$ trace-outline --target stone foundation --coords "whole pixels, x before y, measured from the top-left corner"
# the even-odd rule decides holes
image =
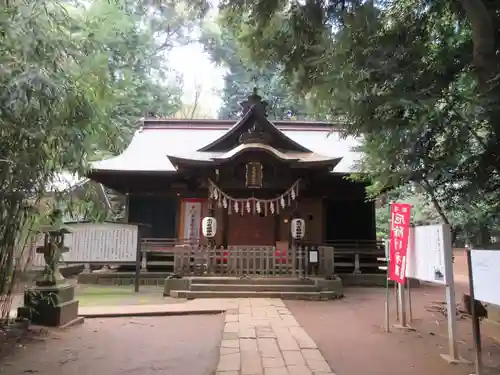
[[[74,298],[75,294],[75,286],[66,284],[51,286],[38,286],[32,287],[26,290],[24,296],[24,306],[18,308],[18,316],[29,320],[35,324],[54,327],[63,326],[70,324],[78,320],[78,310],[79,302]]]

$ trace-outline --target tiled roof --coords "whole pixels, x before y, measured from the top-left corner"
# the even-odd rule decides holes
[[[167,172],[176,170],[168,158],[168,155],[183,157],[191,154],[195,159],[201,156],[198,150],[211,143],[225,134],[231,128],[231,123],[224,121],[170,121],[152,120],[149,125],[145,126],[136,132],[130,144],[122,154],[109,159],[93,163],[92,168],[96,171],[130,171],[153,172]],[[357,146],[358,141],[351,137],[343,138],[338,131],[333,130],[324,123],[304,123],[280,122],[276,121],[275,126],[287,136],[304,147],[312,151],[315,158],[343,158],[333,171],[335,173],[350,173],[355,171],[355,162],[360,159],[360,154],[352,149]],[[205,158],[218,156],[207,152]]]

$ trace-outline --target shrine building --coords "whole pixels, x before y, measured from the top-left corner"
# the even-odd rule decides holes
[[[174,244],[207,242],[202,235],[201,224],[203,217],[212,216],[217,219],[217,229],[214,241],[216,246],[272,246],[288,248],[291,244],[290,221],[295,218],[305,219],[305,237],[300,241],[304,244],[333,246],[338,251],[363,248],[363,252],[377,251],[374,202],[366,200],[364,183],[350,181],[346,177],[354,171],[359,155],[353,148],[358,144],[354,138],[342,136],[340,128],[331,123],[296,121],[270,121],[266,114],[266,103],[254,92],[242,105],[242,115],[240,121],[220,120],[179,120],[146,118],[123,153],[115,157],[94,163],[88,177],[127,196],[126,221],[147,224],[150,229],[148,237]]]

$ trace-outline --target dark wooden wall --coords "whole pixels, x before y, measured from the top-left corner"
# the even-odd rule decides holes
[[[228,168],[221,169],[218,184],[221,189],[232,196],[239,198],[252,196],[266,198],[277,196],[287,189],[297,178],[302,177],[299,189],[299,201],[305,199],[311,202],[318,202],[319,208],[302,206],[299,212],[305,215],[315,240],[322,236],[323,241],[346,240],[374,240],[376,236],[374,202],[365,202],[365,188],[363,184],[350,181],[343,176],[321,171],[309,171],[293,170],[289,168],[266,166],[268,162],[265,156],[260,159],[264,165],[264,181],[268,181],[263,189],[244,189],[244,177],[238,175],[238,159]],[[193,170],[185,173],[174,174],[154,174],[109,176],[110,180],[125,190],[124,185],[130,192],[129,222],[139,222],[151,225],[152,235],[156,237],[173,238],[178,236],[177,231],[181,198],[208,198],[207,178],[196,174]],[[284,241],[287,230],[282,222],[277,230]]]
[[[176,197],[148,196],[137,196],[131,195],[129,201],[128,222],[133,223],[147,224],[150,230],[146,230],[147,237],[158,238],[173,238],[177,236],[177,223],[179,211],[179,201]]]

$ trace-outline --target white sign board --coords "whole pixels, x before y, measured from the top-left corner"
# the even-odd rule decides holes
[[[499,288],[500,284],[500,249],[492,250],[472,249],[471,253],[472,269],[474,288],[475,299],[491,304],[500,305],[500,292]]]
[[[70,250],[66,253],[63,252],[61,262],[76,263],[96,262],[111,263],[128,263],[135,262],[137,254],[138,226],[132,224],[112,223],[78,223],[66,226],[73,232],[65,234],[64,243]],[[43,254],[36,254],[35,265],[44,265]],[[43,246],[44,239],[41,235],[36,246]]]
[[[407,270],[406,276],[423,281],[446,285],[453,282],[452,256],[451,235],[449,226],[441,223],[436,225],[419,226],[411,228],[408,247]]]

